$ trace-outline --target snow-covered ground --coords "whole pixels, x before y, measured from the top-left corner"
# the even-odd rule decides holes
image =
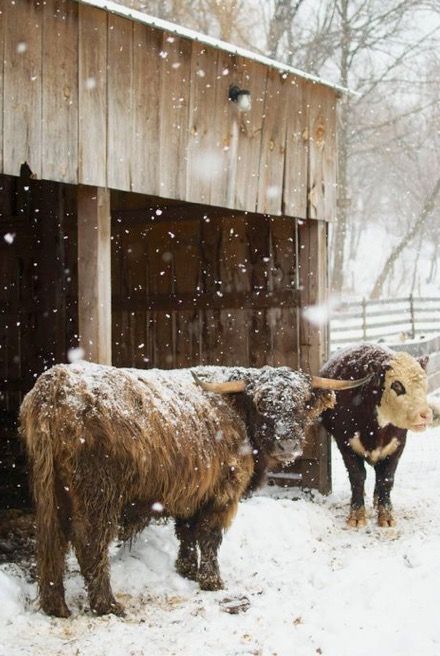
[[[76,561],[70,557],[66,596],[74,617],[68,620],[51,619],[37,610],[35,585],[28,583],[15,566],[0,566],[0,656],[50,655],[77,656],[224,656],[247,655],[276,656],[372,656],[440,655],[440,428],[424,434],[411,435],[400,465],[393,497],[398,527],[379,530],[372,509],[368,527],[357,531],[344,527],[350,490],[339,454],[334,450],[334,492],[327,499],[316,494],[313,500],[297,491],[270,488],[242,503],[237,517],[220,550],[220,565],[227,589],[219,592],[201,592],[197,585],[176,575],[173,565],[177,549],[172,525],[154,525],[145,530],[132,548],[112,549],[112,578],[117,597],[128,608],[125,620],[114,617],[95,618],[89,612]],[[249,610],[235,615],[224,612],[224,598],[248,598]],[[368,493],[371,502],[373,478],[369,468]]]

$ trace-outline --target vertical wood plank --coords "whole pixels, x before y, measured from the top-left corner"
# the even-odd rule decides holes
[[[200,255],[199,251],[200,235],[200,223],[195,217],[195,221],[175,222],[169,224],[169,231],[174,234],[173,245],[173,255],[175,286],[176,294],[190,294],[195,300],[200,292]],[[197,309],[184,311],[180,310],[177,305],[175,321],[175,350],[176,356],[175,367],[186,367],[195,365],[200,362],[200,342],[198,314]]]
[[[309,111],[309,170],[308,201],[308,214],[310,218],[326,221],[331,221],[335,219],[336,211],[336,171],[337,167],[336,154],[336,94],[334,90],[323,87],[307,82]]]
[[[79,171],[78,180],[80,184],[107,187],[107,12],[81,4],[78,7],[79,15]]]
[[[217,111],[215,103],[217,76],[217,53],[196,41],[192,43],[191,64],[188,144],[187,155],[187,196],[191,201],[206,204],[210,204],[210,192],[211,188],[222,173],[223,165],[223,159],[217,144],[215,127]],[[227,102],[227,96],[224,101],[225,106]]]
[[[108,53],[107,57],[108,65],[107,77],[108,91],[108,114],[107,165],[107,183],[109,187],[127,191],[131,190],[132,186],[131,177],[131,158],[133,150],[132,133],[133,128],[132,97],[133,50],[133,23],[129,20],[109,13],[108,18]]]
[[[272,263],[270,257],[270,226],[268,217],[254,216],[248,216],[246,233],[249,245],[248,260],[245,268],[249,270],[250,288],[253,294],[263,297],[268,294],[268,270]],[[249,364],[258,367],[268,364],[271,356],[270,334],[268,324],[269,309],[255,309],[250,312],[250,321],[249,338],[250,342],[249,355]]]
[[[217,217],[208,219],[202,221],[201,225],[199,251],[200,255],[201,289],[204,293],[214,296],[221,294],[220,249],[221,249],[222,229],[221,218]],[[203,364],[223,364],[223,329],[220,319],[220,310],[214,308],[199,312],[201,324],[200,330],[201,360]]]
[[[44,4],[43,45],[43,113],[42,178],[76,184],[78,171],[78,5],[64,0],[47,0]]]
[[[294,219],[280,218],[271,219],[271,239],[272,261],[269,273],[269,288],[273,293],[297,289],[296,232],[296,223]],[[268,322],[270,327],[271,339],[272,365],[277,366],[289,366],[296,369],[299,363],[298,348],[298,307],[288,305],[270,309],[268,313]]]
[[[287,105],[286,90],[288,83],[285,75],[274,69],[268,69],[264,111],[265,115],[264,126],[260,155],[259,181],[257,206],[258,212],[276,215],[280,215],[282,208],[283,184],[284,171],[287,115]]]
[[[229,88],[235,76],[237,69],[237,57],[231,53],[223,52],[219,50],[217,54],[217,68],[215,86],[214,104],[211,110],[208,109],[208,114],[212,113],[211,127],[215,149],[217,164],[216,176],[211,177],[210,192],[210,201],[212,205],[224,207],[234,207],[234,199],[236,190],[239,130],[237,112],[229,98]]]
[[[251,283],[246,264],[249,260],[249,246],[244,218],[229,214],[221,219],[222,234],[221,249],[219,256],[220,266],[220,294],[231,294],[251,291]],[[250,337],[252,310],[229,308],[225,305],[224,309],[220,309],[220,320],[222,327],[222,348],[220,352],[221,358],[220,363],[228,366],[237,365],[245,366],[249,363],[251,342]]]
[[[160,80],[160,131],[159,152],[160,196],[170,198],[191,200],[187,193],[187,155],[189,119],[189,82],[191,78],[191,56],[192,46],[190,41],[164,32],[160,54],[161,65]]]
[[[6,12],[6,8],[0,9],[0,173],[4,172],[3,150],[4,132],[3,100],[4,92],[4,78],[5,56],[5,34]]]
[[[307,171],[308,167],[308,146],[309,142],[308,107],[305,81],[294,76],[289,76],[286,85],[286,99],[288,108],[287,117],[285,169],[283,188],[283,213],[289,216],[299,218],[306,218],[308,205]]]
[[[259,165],[261,149],[261,144],[265,119],[265,103],[267,72],[267,68],[261,64],[238,58],[236,71],[230,78],[230,82],[250,91],[252,100],[252,106],[251,111],[241,113],[236,110],[235,119],[235,130],[237,145],[236,169],[230,183],[234,189],[233,201],[230,205],[237,209],[253,212],[257,211],[257,204],[259,181]]]
[[[148,293],[154,296],[159,295],[167,296],[173,293],[175,287],[172,238],[169,234],[169,229],[166,223],[159,223],[151,226],[147,242],[148,262]],[[152,365],[156,367],[170,368],[174,366],[175,358],[175,346],[173,325],[174,319],[171,312],[157,311],[151,311],[153,339]]]
[[[20,165],[27,162],[36,177],[41,177],[42,74],[42,35],[43,5],[35,0],[17,0],[15,4],[7,3],[5,31],[4,108],[4,172],[15,176],[20,175]]]
[[[133,27],[133,100],[132,108],[133,140],[133,151],[131,157],[131,172],[132,190],[153,195],[159,195],[159,138],[160,56],[162,37],[162,32],[134,22]]]
[[[78,307],[80,342],[87,359],[104,364],[111,364],[111,238],[110,193],[107,189],[79,186],[78,191]]]

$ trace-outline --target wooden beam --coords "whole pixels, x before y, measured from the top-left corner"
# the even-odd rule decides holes
[[[326,221],[310,220],[299,222],[298,230],[299,240],[299,278],[302,300],[301,305],[300,330],[300,365],[305,371],[316,375],[328,356],[328,348],[329,342],[327,321],[317,324],[307,320],[307,308],[323,305],[323,310],[328,299],[327,229]],[[317,462],[318,489],[323,495],[331,492],[331,473],[330,440],[321,426],[317,425],[311,429],[307,442],[314,445],[314,456]]]
[[[106,189],[86,186],[79,186],[78,191],[78,305],[80,346],[85,350],[85,359],[104,364],[111,364],[111,236],[110,190]]]

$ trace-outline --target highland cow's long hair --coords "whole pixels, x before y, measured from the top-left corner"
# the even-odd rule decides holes
[[[32,471],[32,484],[37,516],[38,574],[42,607],[47,613],[64,616],[69,612],[64,601],[63,577],[65,553],[69,542],[73,544],[84,577],[88,586],[91,608],[98,613],[121,611],[110,590],[107,547],[122,523],[122,537],[130,537],[147,524],[152,515],[165,514],[176,518],[176,528],[181,544],[177,565],[180,572],[198,579],[201,586],[209,590],[220,585],[216,554],[222,530],[229,526],[245,491],[260,482],[275,442],[284,439],[286,431],[300,454],[306,425],[335,399],[332,393],[312,390],[310,377],[287,369],[230,370],[230,377],[248,377],[248,393],[225,396],[205,392],[194,383],[189,370],[171,371],[123,369],[79,363],[74,365],[59,365],[42,374],[23,402],[20,414],[21,430]],[[215,374],[224,378],[225,369],[209,368],[200,375]],[[200,567],[197,563],[195,540],[201,552]]]

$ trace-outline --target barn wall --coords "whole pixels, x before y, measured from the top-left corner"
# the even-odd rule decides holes
[[[115,364],[125,366],[151,366],[168,368],[207,364],[261,366],[265,364],[298,366],[298,317],[299,295],[297,281],[297,223],[291,218],[275,218],[217,210],[211,211],[204,207],[165,203],[159,199],[148,199],[127,194],[114,193],[112,198],[113,234],[112,248],[113,330],[113,360]]]
[[[3,138],[0,142],[0,161],[4,174],[17,175],[26,160],[36,177],[68,183],[99,186],[254,212],[332,220],[335,212],[335,90],[214,48],[69,0],[20,0],[4,3],[0,17],[0,46],[3,50],[0,66],[0,124],[3,128]],[[241,115],[227,99],[231,83],[251,90],[253,101],[252,111]]]
[[[20,504],[26,497],[27,486],[24,471],[24,461],[17,439],[16,423],[18,408],[23,396],[32,386],[37,375],[53,363],[66,361],[68,347],[75,345],[78,330],[76,317],[77,299],[76,204],[75,189],[66,185],[0,176],[0,453],[0,496],[3,503]]]

